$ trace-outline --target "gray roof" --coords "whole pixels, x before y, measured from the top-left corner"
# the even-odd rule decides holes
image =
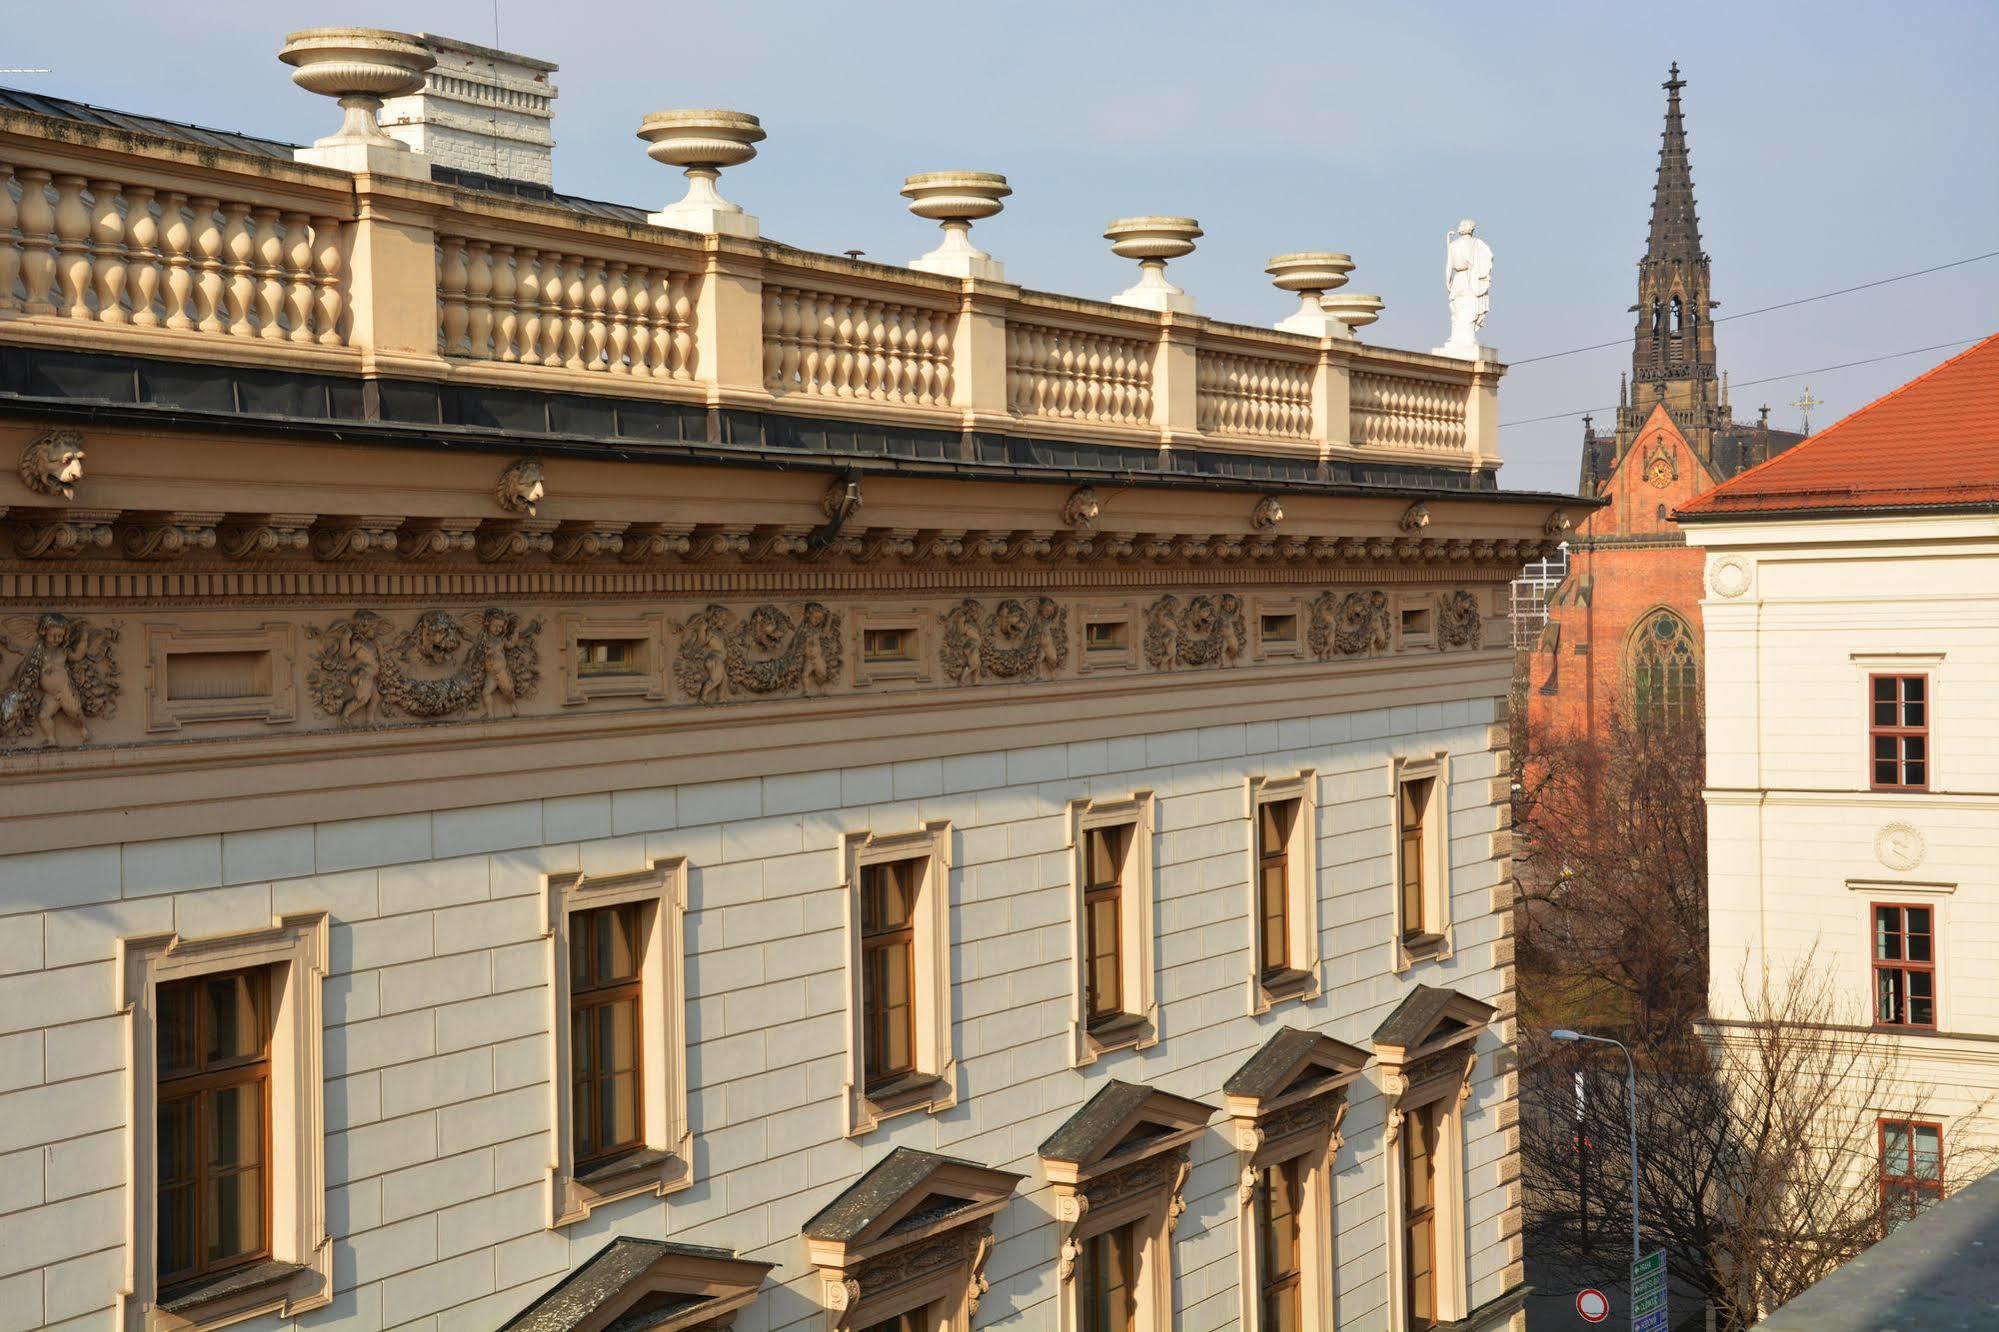
[[[1999,1328],[1999,1170],[1967,1186],[1908,1222],[1755,1326],[1755,1332],[1876,1332],[1882,1328],[1932,1331]]]
[[[1133,1111],[1155,1097],[1164,1097],[1187,1107],[1189,1113],[1205,1119],[1213,1114],[1213,1108],[1201,1102],[1163,1092],[1154,1088],[1111,1079],[1039,1146],[1039,1155],[1049,1159],[1077,1162],[1093,1160],[1115,1146],[1110,1140]]]
[[[1223,1084],[1224,1094],[1244,1097],[1269,1098],[1284,1092],[1295,1069],[1324,1038],[1321,1034],[1292,1027],[1282,1027]]]
[[[663,1256],[674,1254],[691,1257],[737,1261],[736,1255],[728,1249],[618,1236],[501,1327],[503,1332],[568,1332],[643,1275]]]
[[[1406,1048],[1422,1041],[1429,1030],[1452,1002],[1462,1000],[1477,1004],[1489,1013],[1493,1011],[1490,1006],[1453,990],[1425,985],[1416,985],[1373,1034],[1373,1042]]]
[[[956,1165],[988,1173],[1005,1174],[974,1162],[898,1146],[804,1224],[801,1232],[806,1238],[843,1242],[856,1239],[897,1203],[942,1167]],[[963,1208],[946,1206],[924,1212],[923,1220],[931,1221]],[[961,1206],[971,1206],[969,1199]]]

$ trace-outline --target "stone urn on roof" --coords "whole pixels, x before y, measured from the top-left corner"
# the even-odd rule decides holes
[[[340,130],[294,152],[295,160],[354,172],[429,179],[429,159],[381,131],[377,117],[384,98],[411,94],[422,89],[426,72],[435,67],[435,57],[416,35],[388,30],[357,27],[320,27],[289,32],[278,58],[294,67],[293,82],[309,91],[336,98],[345,115]]]
[[[945,235],[938,247],[910,262],[910,268],[942,275],[1004,281],[1003,264],[972,244],[969,235],[972,222],[999,214],[1003,207],[1003,199],[1012,192],[1003,174],[973,171],[939,171],[907,176],[900,194],[910,199],[909,212],[941,223]]]
[[[1138,282],[1112,299],[1114,304],[1154,310],[1190,313],[1194,310],[1193,298],[1166,279],[1165,272],[1166,261],[1192,253],[1197,239],[1205,234],[1195,218],[1149,215],[1118,219],[1109,224],[1104,234],[1116,255],[1140,261],[1141,275]]]
[[[759,220],[719,194],[716,184],[722,169],[751,161],[766,133],[756,115],[721,109],[680,109],[655,112],[645,117],[636,134],[648,143],[647,154],[659,162],[683,168],[689,185],[684,198],[648,217],[656,225],[696,232],[754,238],[760,234]]]

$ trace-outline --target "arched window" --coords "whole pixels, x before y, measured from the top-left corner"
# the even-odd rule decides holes
[[[1659,609],[1642,621],[1628,646],[1626,668],[1631,687],[1636,721],[1640,724],[1677,723],[1698,717],[1698,661],[1696,644],[1687,622],[1670,610]]]
[[[1671,330],[1673,335],[1678,336],[1683,332],[1684,314],[1683,299],[1678,295],[1674,295],[1671,301]]]

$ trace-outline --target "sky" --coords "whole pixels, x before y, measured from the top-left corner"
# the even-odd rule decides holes
[[[725,173],[722,190],[761,218],[767,238],[902,263],[935,244],[935,226],[906,214],[900,181],[917,170],[1003,171],[1015,193],[974,235],[1022,286],[1108,298],[1136,277],[1100,237],[1111,218],[1152,212],[1196,216],[1207,235],[1170,273],[1213,318],[1268,326],[1296,307],[1262,272],[1270,255],[1297,250],[1345,250],[1357,264],[1348,290],[1378,293],[1388,304],[1366,341],[1425,351],[1448,333],[1440,263],[1446,232],[1460,216],[1475,217],[1497,260],[1485,340],[1508,362],[1629,336],[1661,128],[1667,63],[1680,61],[1699,210],[1719,317],[1999,250],[1999,4],[1976,0],[1627,4],[1261,3],[927,3],[546,4],[544,0],[352,0],[340,5],[214,0],[190,6],[98,0],[86,5],[18,5],[0,34],[0,66],[50,66],[48,75],[0,74],[5,82],[113,107],[306,143],[338,126],[333,103],[293,87],[275,54],[290,27],[369,24],[496,42],[559,63],[554,184],[566,192],[659,208],[681,194],[677,172],[649,161],[633,131],[650,110],[718,106],[759,114],[769,134],[756,161]],[[1824,368],[1999,331],[1999,258],[1716,327],[1739,419],[1770,403],[1773,424],[1797,428],[1795,398],[1809,385],[1821,428],[1948,356],[1955,346],[1840,371]],[[1619,346],[1517,367],[1500,386],[1504,487],[1573,489],[1583,410],[1611,408],[1630,352]]]

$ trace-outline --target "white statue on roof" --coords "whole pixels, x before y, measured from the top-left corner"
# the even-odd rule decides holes
[[[1435,349],[1437,354],[1468,359],[1492,359],[1493,350],[1479,345],[1478,336],[1489,309],[1493,264],[1491,248],[1475,234],[1476,222],[1466,217],[1448,234],[1445,278],[1451,318],[1451,333],[1446,345]]]

